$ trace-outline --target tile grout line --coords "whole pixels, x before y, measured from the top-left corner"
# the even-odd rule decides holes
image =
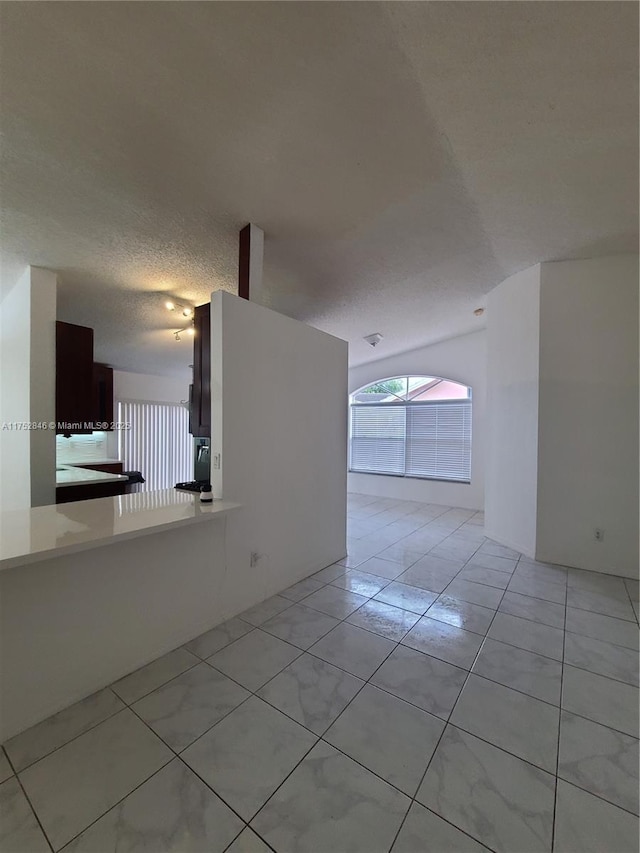
[[[7,761],[13,771],[13,778],[15,778],[19,787],[22,792],[47,844],[52,852],[55,853],[55,849],[46,831],[28,794],[11,760],[2,746]],[[10,781],[11,777],[4,782]]]
[[[561,740],[564,688],[565,649],[566,643],[566,629],[568,590],[568,575],[567,577],[567,589],[565,595],[564,620],[563,640],[560,694],[560,704],[558,720],[557,748],[556,765],[554,785],[554,795],[552,824],[551,845],[551,850],[555,851],[557,809],[558,801],[558,785],[560,757],[560,746]]]

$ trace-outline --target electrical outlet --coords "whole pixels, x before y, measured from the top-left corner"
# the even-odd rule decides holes
[[[221,454],[219,453],[215,453],[213,459],[213,468],[219,470],[221,466]]]
[[[594,537],[596,541],[600,542],[604,540],[604,530],[599,528],[595,528],[594,531]]]

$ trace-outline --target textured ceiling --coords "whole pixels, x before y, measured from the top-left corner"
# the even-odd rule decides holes
[[[3,3],[1,7],[2,251],[5,264],[30,263],[59,271],[59,318],[95,327],[96,357],[120,368],[186,376],[191,344],[174,342],[162,293],[201,304],[213,289],[236,290],[238,230],[250,220],[265,230],[265,286],[270,306],[350,341],[353,365],[479,328],[474,312],[488,291],[508,275],[539,261],[637,250],[638,6],[628,2],[240,3],[127,3]],[[360,340],[374,331],[385,335],[375,352]]]

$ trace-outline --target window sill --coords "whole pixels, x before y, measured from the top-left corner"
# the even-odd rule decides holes
[[[433,482],[449,483],[459,485],[471,485],[471,480],[458,480],[442,478],[412,475],[392,474],[388,474],[376,472],[348,469],[348,473],[359,474],[370,476],[388,477],[398,479],[406,479]]]

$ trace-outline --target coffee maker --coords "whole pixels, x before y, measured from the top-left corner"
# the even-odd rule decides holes
[[[198,482],[210,482],[210,439],[208,438],[194,438],[194,479]]]

